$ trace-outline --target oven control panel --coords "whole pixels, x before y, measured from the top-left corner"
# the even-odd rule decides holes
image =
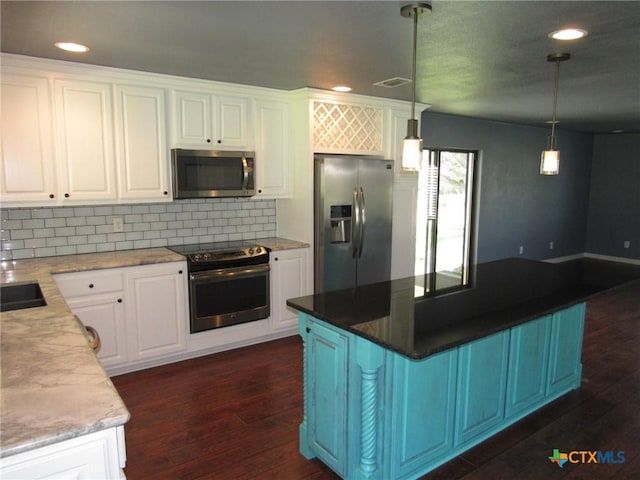
[[[192,253],[187,256],[190,270],[214,269],[232,267],[237,267],[253,265],[266,264],[269,262],[269,251],[265,247],[257,246],[221,251],[207,251]]]

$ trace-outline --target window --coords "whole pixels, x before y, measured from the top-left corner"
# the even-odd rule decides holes
[[[421,296],[438,291],[468,285],[470,280],[469,275],[472,235],[473,194],[476,152],[470,151],[444,150],[432,149],[423,151],[423,158],[418,180],[416,258],[415,275],[423,280],[417,285],[416,296]]]

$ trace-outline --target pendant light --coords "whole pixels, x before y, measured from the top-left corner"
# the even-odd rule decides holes
[[[411,119],[408,120],[407,131],[407,135],[403,140],[402,163],[403,170],[414,171],[419,170],[422,153],[422,140],[418,134],[418,121],[415,117],[416,72],[417,56],[417,28],[419,15],[431,13],[432,8],[430,4],[422,2],[407,4],[401,7],[401,16],[408,18],[413,18],[414,22],[413,43],[412,80]]]
[[[560,63],[570,59],[570,53],[561,53],[559,54],[550,54],[546,57],[548,62],[555,62],[556,66],[554,90],[553,103],[552,126],[551,135],[549,138],[547,149],[543,151],[541,156],[540,175],[558,175],[559,171],[559,167],[560,153],[557,149],[555,130],[556,124],[556,115],[557,101],[559,82]]]

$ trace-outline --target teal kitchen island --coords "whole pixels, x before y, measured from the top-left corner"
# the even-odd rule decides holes
[[[581,353],[586,301],[594,295],[637,279],[637,271],[620,271],[606,262],[582,260],[557,264],[511,259],[477,265],[471,286],[416,296],[416,279],[408,278],[292,299],[286,303],[299,311],[299,329],[304,345],[304,412],[300,430],[300,452],[308,459],[317,457],[341,477],[347,479],[407,479],[418,478],[581,384]]]

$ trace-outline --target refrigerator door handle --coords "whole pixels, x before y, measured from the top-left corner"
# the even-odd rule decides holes
[[[360,216],[359,241],[359,249],[358,258],[362,257],[363,250],[365,233],[366,223],[366,216],[365,201],[364,192],[362,187],[360,187],[360,194],[359,198],[360,202]]]
[[[359,245],[360,227],[360,213],[359,206],[358,191],[356,187],[354,187],[353,192],[353,203],[352,208],[353,210],[354,220],[352,223],[351,241],[352,245],[352,257],[356,258],[358,254]]]

